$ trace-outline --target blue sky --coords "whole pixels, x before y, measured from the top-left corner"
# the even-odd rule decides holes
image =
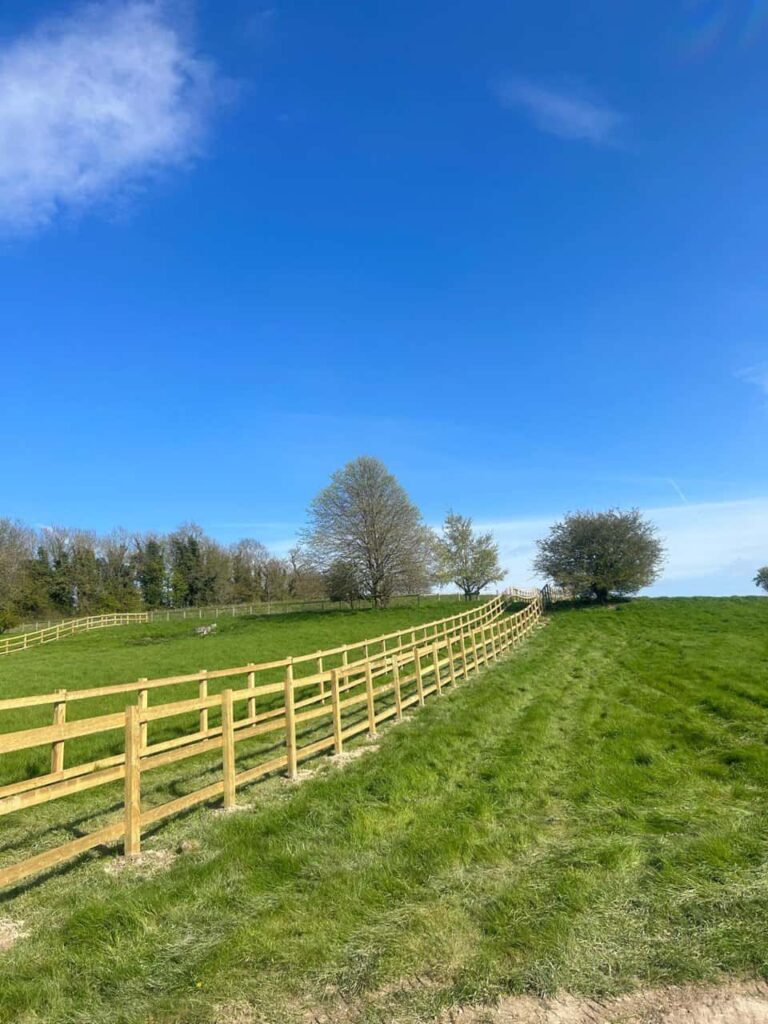
[[[513,582],[528,583],[533,539],[567,509],[639,505],[657,521],[669,546],[669,568],[655,593],[754,593],[751,576],[768,558],[768,251],[768,145],[764,113],[768,84],[768,0],[417,3],[163,3],[9,3],[0,10],[0,255],[3,461],[0,513],[36,523],[165,530],[192,518],[224,541],[247,534],[284,548],[303,521],[306,505],[334,469],[359,453],[377,454],[396,473],[433,524],[451,507],[495,527]]]

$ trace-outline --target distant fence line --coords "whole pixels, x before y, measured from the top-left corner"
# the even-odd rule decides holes
[[[208,617],[219,618],[225,616],[285,614],[307,611],[355,610],[372,607],[372,601],[360,599],[351,602],[326,599],[304,601],[256,602],[245,604],[228,604],[135,612],[117,612],[56,621],[48,621],[44,626],[37,622],[18,627],[0,638],[0,655],[12,653],[58,640],[64,637],[96,629],[128,624],[183,620],[201,620]],[[463,596],[457,593],[445,594],[426,594],[398,595],[390,599],[389,606],[395,607],[423,600],[455,600]],[[33,625],[34,629],[24,633],[18,631]]]
[[[483,668],[521,641],[539,621],[547,599],[542,591],[514,589],[466,612],[369,640],[276,661],[88,689],[0,700],[0,712],[47,705],[53,707],[53,725],[0,734],[0,754],[51,746],[50,773],[0,786],[0,816],[122,780],[125,786],[121,818],[75,840],[0,869],[0,886],[9,886],[62,863],[90,849],[123,839],[126,856],[135,856],[141,849],[141,832],[158,821],[223,795],[224,808],[234,808],[236,788],[281,769],[296,779],[298,761],[329,750],[340,755],[347,740],[364,732],[375,738],[379,724],[391,717],[400,722],[404,710]],[[221,751],[221,779],[185,795],[142,810],[142,776],[146,771],[212,751]],[[70,740],[117,732],[124,737],[113,755],[65,767],[65,744]],[[67,722],[68,703],[119,694],[133,695],[135,701],[123,711]],[[285,734],[280,754],[273,745],[256,752],[271,756],[238,772],[235,744],[277,732]],[[176,687],[195,683],[198,697],[149,706],[149,693],[160,688]],[[150,743],[149,728],[184,717],[194,730]],[[503,614],[510,600],[526,600],[524,608],[512,615]],[[209,693],[209,683],[225,679],[227,688],[216,694]],[[282,679],[257,685],[257,674],[272,676],[280,671]],[[318,732],[319,719],[331,719],[324,726],[328,733]],[[229,687],[234,676],[242,678],[235,690]],[[211,711],[220,724],[210,724]]]
[[[37,631],[4,637],[0,637],[0,655],[5,655],[58,640],[68,636],[101,628],[145,622],[149,621],[150,612],[135,612],[131,613],[113,613],[67,620]]]

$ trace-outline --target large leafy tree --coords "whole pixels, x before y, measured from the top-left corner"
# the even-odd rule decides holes
[[[758,587],[768,591],[768,566],[761,567],[754,578],[754,582]]]
[[[489,584],[503,579],[504,573],[500,566],[498,546],[490,532],[478,533],[473,530],[472,519],[450,512],[446,517],[441,534],[435,539],[435,550],[437,577],[441,583],[453,583],[461,589],[467,599],[475,597]]]
[[[327,572],[337,560],[354,567],[362,594],[379,606],[395,594],[425,589],[431,581],[431,534],[424,524],[420,513],[398,481],[377,458],[363,456],[352,461],[333,475],[331,483],[316,496],[309,509],[309,524],[304,537],[308,552],[319,570]]]
[[[134,551],[132,561],[134,577],[139,587],[144,604],[149,608],[158,608],[168,603],[170,591],[166,558],[166,546],[163,538],[153,534],[134,537]]]
[[[214,545],[197,524],[185,524],[172,533],[168,539],[171,590],[174,605],[182,607],[206,604],[216,599],[216,583],[219,567],[213,549]]]
[[[101,586],[98,598],[98,606],[100,610],[128,611],[140,608],[142,600],[141,590],[135,577],[133,561],[133,542],[126,530],[118,529],[98,540],[98,550],[101,573]]]
[[[654,525],[643,519],[638,509],[626,511],[612,509],[605,512],[580,512],[568,514],[551,528],[549,536],[537,542],[538,552],[534,560],[534,571],[583,598],[592,598],[604,604],[612,593],[620,596],[634,593],[658,579],[664,559],[664,549]]]

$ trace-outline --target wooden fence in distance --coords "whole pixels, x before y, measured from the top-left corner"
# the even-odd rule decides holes
[[[149,622],[150,612],[124,612],[91,616],[75,619],[66,620],[46,628],[19,635],[11,635],[0,639],[0,656],[61,639],[68,636],[101,628],[123,625]]]
[[[197,620],[211,618],[282,614],[305,612],[371,608],[372,602],[360,598],[351,602],[314,599],[303,601],[269,601],[244,604],[223,604],[207,606],[113,613],[47,622],[43,625],[37,623],[15,628],[0,638],[0,655],[12,653],[57,640],[67,636],[100,628],[129,624]],[[443,594],[419,594],[397,595],[390,599],[390,607],[419,602],[422,598],[433,600],[455,600],[462,596],[457,593]]]
[[[0,754],[51,745],[51,773],[0,787],[0,816],[124,780],[123,811],[118,820],[84,836],[0,869],[0,887],[13,885],[91,849],[123,839],[127,857],[141,851],[141,832],[162,819],[222,796],[225,809],[233,807],[237,788],[284,768],[295,779],[299,761],[326,751],[342,753],[345,742],[364,731],[374,738],[379,725],[390,718],[400,721],[404,710],[462,681],[520,642],[537,623],[544,609],[544,598],[537,590],[522,610],[506,616],[504,595],[468,612],[357,644],[262,664],[81,691],[0,700],[0,711],[53,703],[54,725],[0,734]],[[221,778],[190,793],[145,809],[142,805],[142,777],[150,770],[214,751],[221,751]],[[122,750],[109,758],[64,767],[65,741],[109,732],[123,735]],[[66,722],[66,700],[91,698],[116,693],[134,693],[138,699],[122,712]],[[281,752],[238,770],[237,745],[277,732],[284,734]],[[149,706],[148,695],[155,687],[179,685],[197,681],[198,697]],[[158,742],[149,742],[149,727],[191,714],[196,718],[193,731]],[[210,695],[208,681],[240,676],[245,683]],[[282,680],[256,685],[257,673],[282,670]],[[208,714],[216,709],[220,724],[211,727]],[[363,656],[351,661],[348,654],[356,648]]]

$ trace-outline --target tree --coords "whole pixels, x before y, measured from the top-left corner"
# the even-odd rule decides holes
[[[94,534],[86,531],[53,526],[44,530],[42,534],[42,544],[51,572],[50,599],[55,608],[66,615],[90,614],[98,610],[102,587],[101,567],[96,552],[96,538]]]
[[[761,567],[754,578],[754,582],[758,587],[768,591],[768,566]]]
[[[472,530],[472,519],[449,512],[443,525],[442,534],[435,539],[435,555],[437,566],[437,577],[441,583],[453,583],[461,589],[467,599],[475,598],[489,583],[501,580],[505,575],[499,564],[498,546],[491,533],[478,534]]]
[[[364,455],[334,473],[330,484],[316,496],[309,509],[309,525],[304,535],[308,551],[318,569],[325,572],[338,560],[352,564],[357,574],[362,594],[371,599],[376,607],[384,604],[392,595],[426,588],[431,580],[431,534],[422,521],[421,514],[400,484],[379,460]]]
[[[144,604],[149,608],[158,608],[168,603],[169,587],[167,574],[165,545],[162,539],[153,534],[149,534],[144,537],[138,536],[134,538],[134,551],[132,560],[134,577],[139,587]]]
[[[288,591],[292,599],[310,601],[322,599],[326,592],[326,582],[324,576],[316,569],[307,553],[301,546],[297,545],[290,549],[288,556],[289,573],[288,578]]]
[[[533,564],[536,572],[580,597],[594,599],[604,604],[612,592],[618,595],[632,594],[658,579],[664,559],[664,549],[654,525],[644,520],[637,508],[629,511],[611,510],[599,513],[585,512],[570,513],[552,527],[548,537],[537,542],[538,551]]]
[[[270,556],[265,546],[257,540],[246,538],[237,542],[230,547],[232,586],[232,600],[237,603],[261,602],[263,593],[265,566]]]
[[[336,559],[325,572],[325,581],[326,593],[331,601],[348,602],[354,608],[354,601],[361,597],[361,587],[356,567],[353,563],[340,559]]]
[[[17,623],[23,601],[28,565],[33,558],[35,546],[35,533],[18,521],[2,518],[0,522],[0,631]]]
[[[195,524],[185,524],[168,536],[171,590],[174,607],[187,607],[205,604],[215,599],[215,589],[216,573],[212,568],[206,556],[209,542],[201,528]]]
[[[30,616],[43,617],[53,611],[51,596],[54,581],[52,569],[44,547],[40,544],[34,557],[27,559],[25,564],[21,588],[17,601],[17,605],[20,617]]]
[[[98,540],[98,549],[102,581],[101,593],[99,597],[99,608],[104,611],[129,611],[140,607],[142,598],[141,591],[135,578],[131,539],[128,533],[120,528]]]

